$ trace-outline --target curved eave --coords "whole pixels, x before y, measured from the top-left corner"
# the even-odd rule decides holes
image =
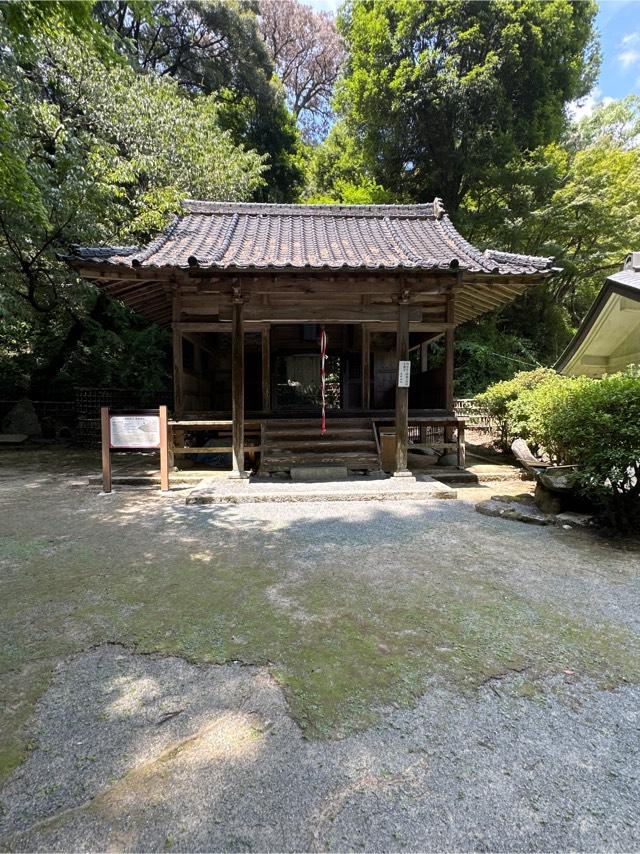
[[[119,300],[140,315],[153,322],[165,325],[171,323],[171,287],[176,283],[195,283],[203,278],[199,275],[201,268],[168,268],[145,266],[135,268],[128,265],[73,257],[64,260],[84,278],[91,281],[113,298]],[[455,275],[458,283],[455,287],[455,323],[460,324],[497,309],[521,295],[529,287],[541,283],[551,276],[553,271],[536,271],[516,274],[492,274],[438,267],[416,267],[387,268],[340,268],[333,272],[359,274],[374,273],[383,278],[385,273],[396,274],[401,271],[414,275],[420,272]],[[229,269],[211,269],[226,278],[241,274],[284,273],[293,277],[298,272],[314,273],[327,272],[327,268],[255,268]]]

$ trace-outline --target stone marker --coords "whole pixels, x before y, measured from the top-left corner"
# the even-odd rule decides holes
[[[14,405],[3,419],[2,424],[2,432],[12,434],[25,434],[30,437],[40,438],[42,434],[41,427],[33,403],[25,397]]]

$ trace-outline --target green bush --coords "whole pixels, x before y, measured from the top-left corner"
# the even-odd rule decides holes
[[[555,414],[563,409],[567,402],[571,398],[585,386],[596,381],[585,377],[568,377],[549,371],[547,375],[534,386],[526,388],[514,399],[507,403],[507,414],[508,442],[517,437],[523,438],[537,450],[548,455],[552,463],[559,464],[570,463],[571,447],[564,444],[564,437],[557,432]]]
[[[630,373],[619,373],[595,380],[575,382],[567,395],[548,411],[546,418],[546,430],[562,453],[561,461],[579,465],[577,481],[580,491],[596,505],[609,522],[620,528],[628,528],[640,524],[640,378]]]
[[[484,392],[476,396],[477,400],[486,407],[492,420],[496,423],[500,432],[500,441],[504,448],[508,447],[509,440],[513,435],[510,429],[508,407],[511,402],[515,400],[525,391],[533,388],[548,378],[557,376],[553,370],[548,368],[539,368],[532,371],[516,373],[511,379],[499,382],[492,385]]]
[[[548,370],[516,375],[513,380],[497,384],[478,397],[496,417],[502,420],[504,442],[520,436],[542,452],[546,452],[555,464],[577,464],[576,488],[585,497],[589,499],[607,521],[617,527],[629,529],[640,522],[640,377],[634,370],[594,379],[583,377],[565,377]]]

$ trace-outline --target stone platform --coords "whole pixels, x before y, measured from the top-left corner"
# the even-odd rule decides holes
[[[205,478],[192,490],[186,499],[186,504],[237,504],[265,502],[379,501],[451,499],[457,498],[457,491],[427,475],[419,474],[415,477],[397,478],[382,476],[349,477],[345,480],[333,482],[304,483],[255,477],[242,481],[235,481]]]

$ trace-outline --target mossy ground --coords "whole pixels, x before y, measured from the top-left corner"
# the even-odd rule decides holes
[[[60,659],[102,642],[117,642],[142,652],[178,655],[192,662],[221,663],[231,660],[268,665],[286,693],[293,716],[310,737],[332,737],[372,723],[381,704],[408,704],[437,676],[466,691],[497,675],[527,671],[527,696],[536,696],[536,679],[543,674],[567,670],[590,677],[605,687],[640,681],[640,638],[629,628],[587,602],[558,601],[554,585],[565,572],[570,580],[581,567],[580,590],[590,578],[623,591],[637,578],[638,556],[610,554],[609,575],[603,583],[601,546],[592,545],[586,536],[561,539],[561,533],[483,518],[463,503],[364,506],[266,505],[219,510],[186,507],[181,496],[161,497],[155,492],[125,491],[103,498],[88,490],[73,490],[54,478],[49,486],[2,493],[3,536],[0,548],[0,597],[3,611],[0,668],[5,704],[0,721],[0,776],[19,764],[28,746],[28,719]]]

